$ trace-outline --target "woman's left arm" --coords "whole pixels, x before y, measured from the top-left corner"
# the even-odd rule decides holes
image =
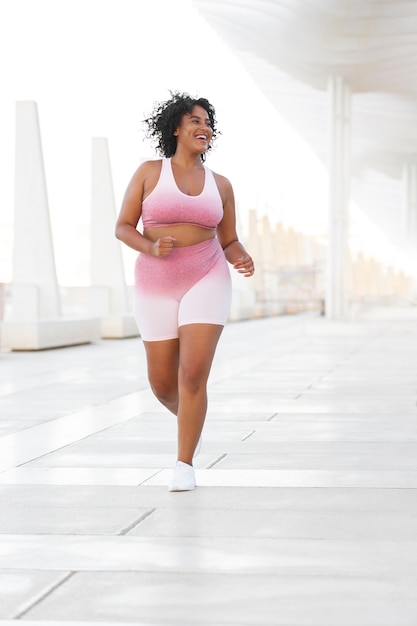
[[[236,227],[235,203],[233,189],[229,180],[222,176],[215,174],[215,178],[222,198],[224,211],[223,218],[217,228],[217,237],[224,251],[227,261],[241,274],[246,277],[252,276],[254,272],[254,264],[253,260],[239,240]]]

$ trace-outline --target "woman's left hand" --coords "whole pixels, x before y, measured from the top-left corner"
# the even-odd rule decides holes
[[[254,263],[252,259],[249,255],[247,255],[237,259],[237,260],[233,265],[234,269],[235,269],[241,274],[246,277],[251,277],[254,273],[255,269],[254,267]]]

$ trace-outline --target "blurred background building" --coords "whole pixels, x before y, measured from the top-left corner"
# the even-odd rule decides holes
[[[397,299],[415,301],[415,279],[417,260],[417,81],[417,2],[397,0],[261,0],[193,0],[196,6],[238,56],[253,78],[272,104],[305,139],[329,171],[329,223],[326,242],[326,270],[325,304],[326,314],[332,318],[345,318],[354,302]],[[267,272],[271,283],[271,273],[277,272],[281,295],[288,294],[288,277],[293,273],[293,295],[307,300],[322,293],[323,286],[317,276],[324,268],[324,246],[276,227],[271,243],[268,224],[264,222],[260,227],[270,249],[262,256],[262,270]],[[408,269],[396,269],[391,263],[388,249],[385,262],[374,257],[370,240],[367,254],[356,250],[349,240],[355,228],[350,210],[351,202],[355,202],[365,214],[408,259]],[[261,294],[267,279],[262,275],[259,288]],[[281,254],[273,257],[271,250],[281,248]]]

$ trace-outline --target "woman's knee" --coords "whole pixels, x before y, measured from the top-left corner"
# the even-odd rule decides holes
[[[205,391],[207,384],[208,374],[205,368],[180,367],[178,384],[179,384],[180,393],[184,391],[194,394],[198,393],[202,390]]]
[[[170,408],[172,411],[172,405],[178,402],[178,383],[177,379],[178,363],[178,340],[169,340],[157,342],[145,342],[148,370],[148,378],[152,391],[159,401]]]
[[[175,404],[178,400],[178,386],[176,381],[168,381],[160,378],[156,378],[150,377],[149,382],[152,390],[154,394],[158,399],[158,400],[164,404]]]

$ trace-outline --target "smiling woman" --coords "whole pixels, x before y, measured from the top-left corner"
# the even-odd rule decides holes
[[[153,143],[154,147],[160,154],[164,154],[167,157],[172,157],[175,153],[177,145],[178,128],[185,115],[192,126],[199,128],[199,124],[202,124],[203,130],[202,136],[207,140],[210,135],[208,143],[201,155],[202,162],[205,160],[206,154],[212,147],[212,141],[216,140],[217,133],[215,113],[213,106],[204,98],[193,99],[187,94],[183,94],[176,92],[171,92],[171,99],[165,102],[157,103],[153,112],[144,122],[147,129],[146,135]],[[191,109],[195,106],[199,107],[199,111],[200,115],[191,115]]]
[[[143,163],[136,171],[127,189],[116,226],[116,236],[139,253],[135,274],[135,314],[147,355],[149,381],[153,391],[161,403],[178,418],[178,452],[177,461],[169,490],[174,491],[192,490],[195,486],[195,476],[192,464],[201,436],[207,409],[207,382],[218,340],[228,316],[231,300],[231,280],[227,260],[243,276],[252,276],[254,269],[253,261],[237,238],[233,188],[227,179],[205,167],[203,163],[217,133],[214,107],[204,98],[195,98],[175,92],[168,101],[156,105],[152,114],[145,121],[150,136],[163,159]],[[138,232],[137,227],[140,218],[143,224],[143,234]]]

